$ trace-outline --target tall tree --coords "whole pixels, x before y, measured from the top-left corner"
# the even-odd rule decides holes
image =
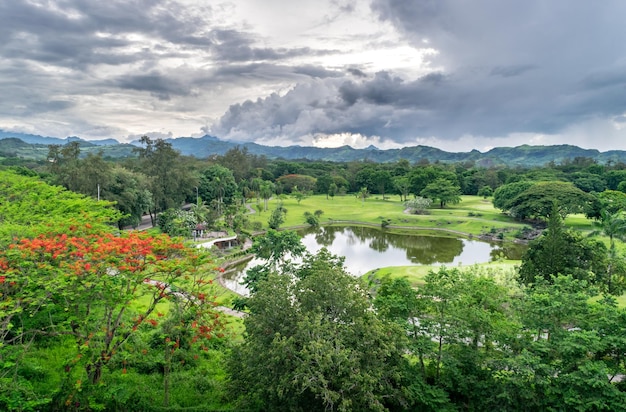
[[[386,170],[378,169],[371,176],[371,180],[373,185],[376,189],[378,193],[382,195],[383,199],[385,199],[385,195],[389,190],[392,186],[392,178],[390,172]]]
[[[493,203],[494,207],[503,211],[504,212],[508,212],[512,209],[514,205],[513,201],[517,196],[533,186],[534,182],[527,180],[522,180],[502,185],[496,189],[493,195]]]
[[[198,189],[199,195],[203,201],[215,204],[218,214],[222,213],[224,208],[234,203],[236,198],[237,188],[233,174],[230,170],[225,167],[218,165],[214,165],[201,172]]]
[[[110,172],[110,183],[101,189],[101,198],[115,202],[115,206],[124,216],[117,222],[120,229],[126,226],[137,227],[141,221],[142,216],[148,212],[151,208],[152,196],[148,189],[148,181],[144,174],[127,169],[120,166],[114,166]]]
[[[272,182],[268,181],[261,181],[260,183],[259,192],[260,196],[264,201],[264,210],[267,211],[268,209],[268,202],[269,200],[272,196],[274,194],[275,186]]]
[[[404,176],[396,176],[392,178],[392,180],[396,191],[400,196],[400,201],[404,201],[408,200],[408,195],[411,189],[410,184],[408,177]]]
[[[139,156],[139,168],[149,179],[149,189],[152,195],[151,214],[153,226],[156,222],[157,213],[168,209],[180,207],[186,198],[192,191],[196,184],[191,173],[182,162],[180,153],[172,148],[171,144],[162,139],[151,140],[148,136],[142,136],[141,141],[143,147],[135,149]]]

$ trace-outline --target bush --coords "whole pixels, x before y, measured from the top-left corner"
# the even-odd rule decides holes
[[[406,201],[404,205],[407,210],[412,214],[428,214],[427,209],[431,206],[432,202],[431,200],[426,198],[420,197],[416,197],[416,198]]]
[[[268,223],[269,227],[276,230],[277,229],[284,223],[287,211],[282,205],[278,205],[273,211],[269,219],[268,218]]]
[[[490,196],[492,196],[494,191],[493,190],[490,186],[483,186],[478,190],[477,195],[482,197],[485,199]]]
[[[309,224],[310,226],[315,227],[319,226],[319,219],[317,215],[310,213],[312,212],[305,211],[307,212],[304,212],[305,223]]]

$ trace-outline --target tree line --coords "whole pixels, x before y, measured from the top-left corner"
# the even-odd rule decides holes
[[[252,228],[238,208],[245,202],[255,200],[266,209],[268,198],[290,194],[301,199],[309,194],[322,194],[328,198],[352,193],[363,199],[374,194],[381,197],[398,196],[403,201],[424,199],[439,207],[459,202],[461,195],[494,196],[494,206],[521,220],[546,219],[551,206],[550,200],[556,193],[562,210],[571,213],[583,212],[596,220],[607,206],[616,210],[626,205],[626,163],[599,164],[589,158],[576,158],[538,168],[477,167],[471,162],[452,164],[421,162],[412,165],[405,159],[393,163],[298,161],[271,159],[248,153],[246,148],[235,147],[222,156],[217,155],[204,159],[182,156],[168,142],[143,136],[133,158],[122,159],[104,159],[101,154],[81,155],[79,142],[71,142],[64,146],[50,145],[47,162],[33,169],[51,183],[97,198],[113,201],[122,214],[117,224],[121,227],[138,225],[143,214],[150,213],[153,225],[159,224],[158,215],[170,210],[159,225],[168,232],[187,231],[201,221],[216,225],[224,219],[235,224],[236,230]],[[192,214],[178,211],[183,203],[196,205]]]

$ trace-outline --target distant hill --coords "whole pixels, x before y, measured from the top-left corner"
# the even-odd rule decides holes
[[[467,152],[448,152],[428,146],[413,146],[396,149],[381,150],[371,146],[365,149],[355,149],[349,146],[343,146],[336,148],[322,148],[299,146],[279,147],[265,146],[250,142],[240,143],[223,141],[215,137],[206,135],[200,138],[176,138],[167,140],[176,149],[185,155],[203,158],[213,155],[222,155],[231,149],[237,146],[247,149],[250,154],[263,155],[269,158],[299,159],[333,161],[355,161],[394,162],[404,158],[413,164],[422,161],[451,163],[462,162],[473,162],[477,165],[486,167],[502,165],[511,166],[542,166],[550,162],[561,163],[566,160],[581,157],[592,158],[600,163],[615,162],[626,162],[626,152],[618,150],[603,152],[593,149],[584,149],[571,145],[534,146],[526,145],[515,147],[500,147],[492,149],[484,153],[474,150]]]
[[[422,161],[451,163],[462,162],[472,162],[479,166],[489,167],[494,166],[542,166],[551,162],[558,163],[579,157],[592,158],[600,163],[615,162],[626,162],[626,151],[615,150],[603,152],[593,149],[584,149],[571,145],[500,147],[492,149],[484,153],[474,150],[467,152],[448,152],[428,146],[414,146],[397,149],[382,150],[373,146],[363,149],[355,149],[349,146],[334,148],[322,148],[299,146],[280,147],[259,145],[255,143],[223,141],[216,137],[206,135],[199,138],[183,137],[166,139],[173,147],[184,155],[202,158],[224,154],[229,150],[238,146],[247,149],[249,153],[269,158],[300,159],[330,161],[355,161],[394,162],[404,158],[413,164]],[[63,145],[71,141],[79,141],[83,154],[102,152],[104,157],[113,158],[120,158],[136,156],[132,149],[141,144],[137,141],[124,145],[113,139],[92,141],[73,136],[65,139],[18,133],[0,131],[0,156],[40,160],[45,159],[50,143]]]
[[[134,156],[133,150],[135,146],[128,144],[121,144],[115,139],[96,140],[94,141],[82,139],[78,137],[68,137],[64,139],[29,134],[6,132],[0,130],[0,157],[14,157],[31,160],[44,160],[48,156],[48,145],[64,145],[70,142],[75,141],[79,142],[81,149],[81,154],[85,156],[90,153],[97,153],[101,152],[105,158],[122,158]]]
[[[121,143],[114,139],[92,140],[86,140],[79,137],[73,136],[63,139],[54,137],[12,132],[7,132],[0,130],[0,139],[15,138],[19,139],[26,143],[47,145],[56,144],[63,145],[71,141],[78,141],[98,146],[111,145],[116,145]]]

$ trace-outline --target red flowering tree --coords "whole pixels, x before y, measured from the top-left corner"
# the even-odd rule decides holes
[[[142,325],[152,327],[158,325],[157,306],[166,300],[179,305],[198,308],[198,315],[206,316],[207,309],[211,311],[213,304],[203,291],[207,284],[199,268],[206,267],[207,257],[164,236],[151,237],[144,234],[131,233],[117,236],[111,234],[76,236],[40,236],[33,239],[23,239],[12,244],[0,255],[0,269],[3,273],[0,278],[0,336],[5,345],[15,345],[36,336],[69,336],[75,343],[75,351],[67,361],[65,369],[68,373],[82,367],[90,383],[99,383],[103,370],[122,350],[131,337]],[[198,327],[196,319],[196,327],[200,335],[214,329],[216,325],[203,323]]]

